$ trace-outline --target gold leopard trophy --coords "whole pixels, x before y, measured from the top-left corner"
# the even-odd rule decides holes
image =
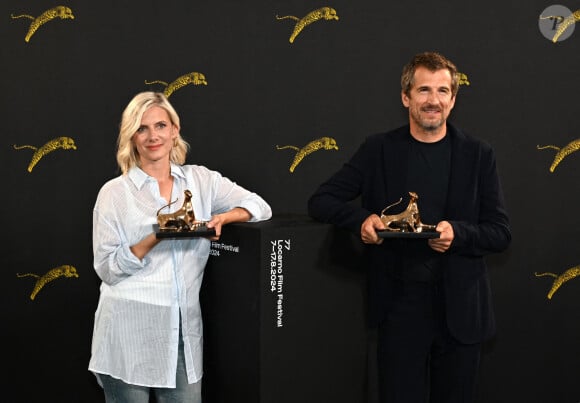
[[[397,232],[414,232],[418,233],[430,231],[434,233],[436,226],[422,223],[420,217],[417,201],[419,197],[417,193],[409,191],[410,199],[406,209],[402,213],[391,215],[386,215],[385,212],[390,208],[401,203],[402,199],[388,206],[382,210],[380,218],[385,225],[386,231]]]
[[[184,193],[185,196],[183,204],[177,211],[170,213],[160,213],[163,209],[167,208],[177,201],[177,199],[164,206],[157,211],[157,219],[160,231],[165,232],[169,231],[174,232],[193,231],[205,225],[206,222],[197,220],[196,221],[192,203],[192,194],[190,190],[185,190]]]

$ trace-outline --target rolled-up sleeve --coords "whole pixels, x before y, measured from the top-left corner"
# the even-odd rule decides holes
[[[110,285],[115,284],[143,269],[148,264],[148,256],[141,260],[136,257],[130,249],[130,245],[122,229],[122,225],[118,222],[112,222],[109,217],[113,217],[112,212],[108,211],[106,205],[102,199],[98,199],[97,203],[93,211],[93,250],[94,268],[97,274],[102,281]]]
[[[272,211],[270,205],[259,195],[239,185],[216,171],[204,170],[206,175],[209,175],[212,184],[213,194],[211,205],[212,214],[217,214],[225,212],[237,207],[245,208],[251,215],[250,222],[256,222],[270,219],[272,215]]]

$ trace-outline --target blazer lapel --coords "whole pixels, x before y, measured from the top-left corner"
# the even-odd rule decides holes
[[[407,177],[408,152],[409,136],[409,125],[402,127],[391,134],[389,141],[385,147],[384,152],[385,164],[384,187],[386,190],[386,195],[385,206],[397,201],[401,198],[405,199],[407,195],[406,185]]]
[[[457,214],[465,204],[470,195],[465,195],[465,189],[470,189],[475,178],[472,170],[473,162],[476,157],[473,153],[473,148],[469,147],[464,134],[448,123],[448,132],[451,136],[451,155],[450,178],[448,185],[446,216],[450,219],[457,217]]]

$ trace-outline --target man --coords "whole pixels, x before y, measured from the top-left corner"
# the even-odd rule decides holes
[[[401,80],[403,105],[409,110],[409,124],[394,130],[368,137],[348,162],[317,189],[308,202],[309,215],[318,220],[331,223],[359,234],[365,245],[368,263],[370,323],[377,327],[379,388],[381,402],[396,403],[449,403],[474,401],[481,343],[495,333],[495,325],[488,274],[483,256],[505,250],[511,241],[511,233],[493,150],[488,144],[466,134],[447,121],[455,103],[459,85],[457,69],[453,63],[438,53],[427,52],[416,55],[403,69]],[[386,229],[379,215],[386,206],[408,195],[410,191],[420,195],[417,202],[423,223],[435,224],[439,237],[430,239],[382,238],[376,233]],[[352,202],[360,196],[360,204]]]

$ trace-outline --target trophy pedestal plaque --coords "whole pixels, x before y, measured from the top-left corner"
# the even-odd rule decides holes
[[[439,238],[440,234],[439,232],[430,231],[418,232],[393,231],[392,231],[384,230],[386,231],[377,231],[377,235],[381,238],[390,239],[388,238],[397,239],[428,239]]]
[[[206,225],[201,225],[191,230],[160,230],[159,224],[153,224],[153,229],[158,239],[165,238],[183,238],[206,237],[215,236],[215,231],[213,228],[209,229]]]

